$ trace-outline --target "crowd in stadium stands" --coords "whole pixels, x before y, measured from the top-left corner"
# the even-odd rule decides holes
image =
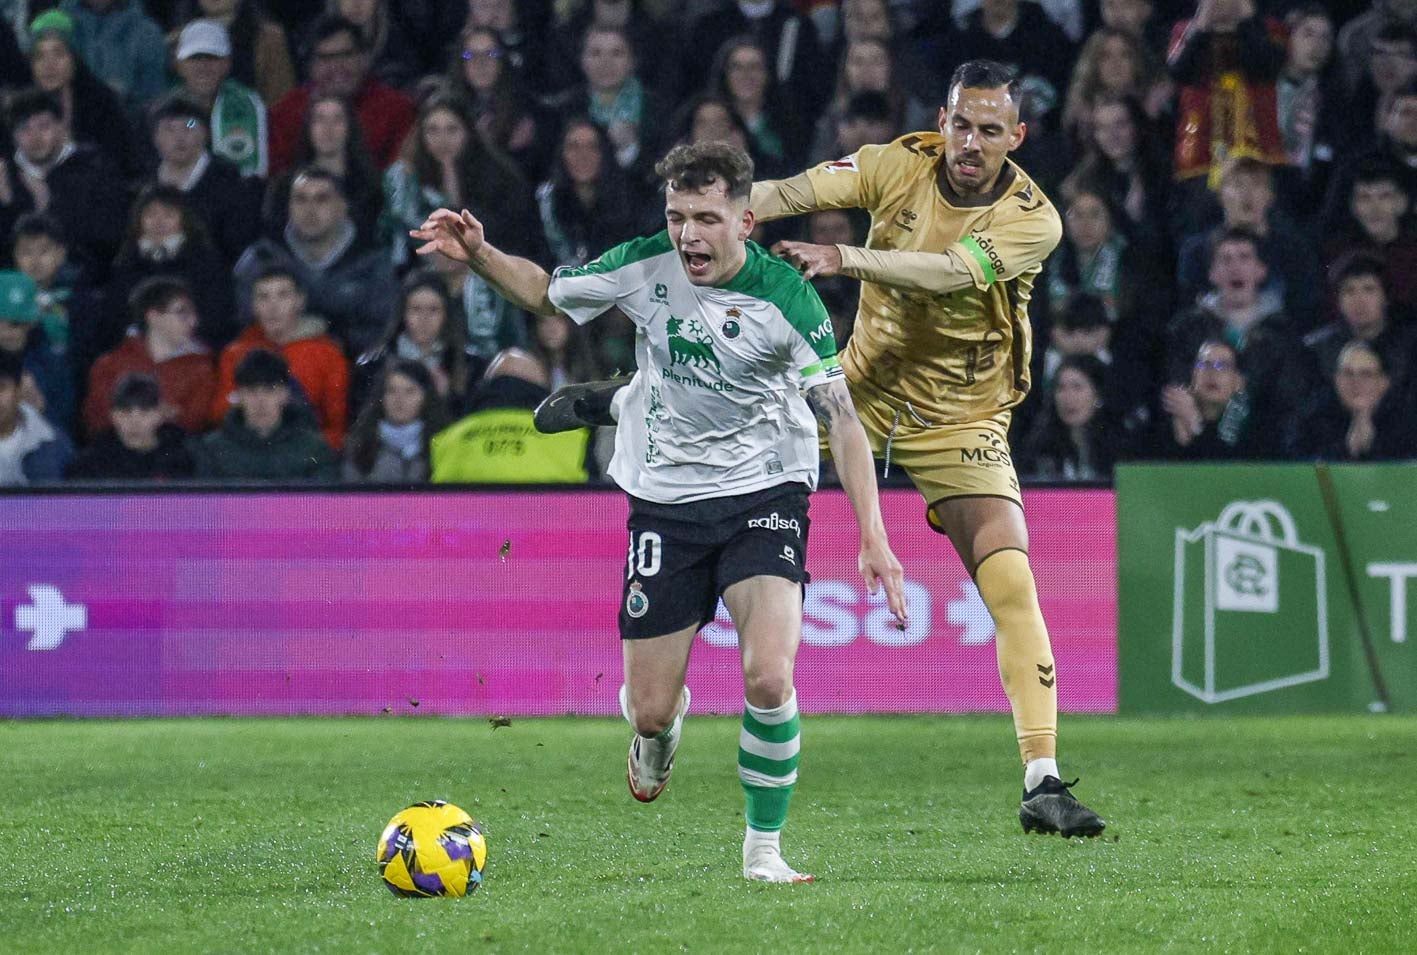
[[[1014,463],[1025,480],[1107,480],[1118,460],[1380,460],[1417,456],[1417,0],[611,0],[0,0],[0,485],[183,479],[386,482],[600,481],[613,435],[535,435],[528,411],[553,388],[633,368],[633,326],[614,311],[588,326],[523,314],[462,266],[415,256],[407,231],[440,205],[473,210],[500,247],[550,267],[584,264],[610,245],[663,226],[652,165],[674,143],[724,138],[750,150],[760,178],[779,177],[934,124],[953,67],[971,57],[1010,63],[1022,77],[1027,139],[1013,157],[1043,185],[1064,218],[1064,237],[1033,289],[1033,393],[1013,418]],[[853,210],[771,224],[754,237],[863,245],[869,223]],[[815,281],[844,347],[860,289],[836,276]]]

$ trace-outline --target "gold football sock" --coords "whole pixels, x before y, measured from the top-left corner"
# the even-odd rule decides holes
[[[1025,551],[1007,547],[988,554],[975,569],[976,585],[995,622],[997,655],[1002,684],[1011,704],[1021,756],[1025,765],[1032,759],[1056,756],[1057,713],[1056,673],[1047,630],[1038,602],[1034,580]]]

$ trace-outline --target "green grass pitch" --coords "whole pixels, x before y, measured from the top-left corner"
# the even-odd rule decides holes
[[[652,806],[634,803],[624,785],[626,725],[602,719],[519,720],[495,731],[487,721],[430,718],[0,723],[0,952],[536,952],[1359,952],[1417,952],[1417,719],[1396,716],[1222,720],[1063,719],[1062,768],[1083,778],[1077,793],[1110,821],[1104,837],[1087,841],[1023,835],[1016,818],[1020,780],[1008,718],[804,718],[802,774],[784,844],[789,862],[819,877],[817,885],[751,886],[740,879],[742,799],[735,775],[737,720],[690,716],[672,785]],[[466,899],[402,900],[387,893],[377,875],[373,848],[387,817],[413,801],[442,797],[459,804],[484,824],[489,844],[487,883]]]

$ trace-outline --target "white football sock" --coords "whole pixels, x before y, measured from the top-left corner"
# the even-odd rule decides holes
[[[749,854],[759,846],[768,846],[780,852],[780,839],[781,831],[767,832],[753,829],[749,826],[746,830],[744,842],[744,852],[745,856]]]
[[[1055,758],[1040,757],[1030,761],[1026,767],[1024,785],[1025,791],[1031,791],[1039,785],[1045,777],[1050,776],[1061,779]]]

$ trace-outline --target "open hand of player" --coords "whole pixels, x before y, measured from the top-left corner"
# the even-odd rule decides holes
[[[465,209],[460,214],[444,208],[432,212],[420,228],[410,231],[409,235],[424,244],[415,249],[418,255],[439,253],[453,260],[472,266],[485,241],[484,225]]]
[[[875,594],[880,586],[884,586],[889,608],[903,630],[908,623],[908,613],[903,588],[903,568],[884,539],[863,539],[858,562],[858,566],[869,593]]]
[[[842,264],[841,254],[835,245],[820,245],[803,242],[783,240],[774,245],[771,251],[791,264],[802,272],[804,280],[809,281],[816,277],[829,277],[839,274]]]

